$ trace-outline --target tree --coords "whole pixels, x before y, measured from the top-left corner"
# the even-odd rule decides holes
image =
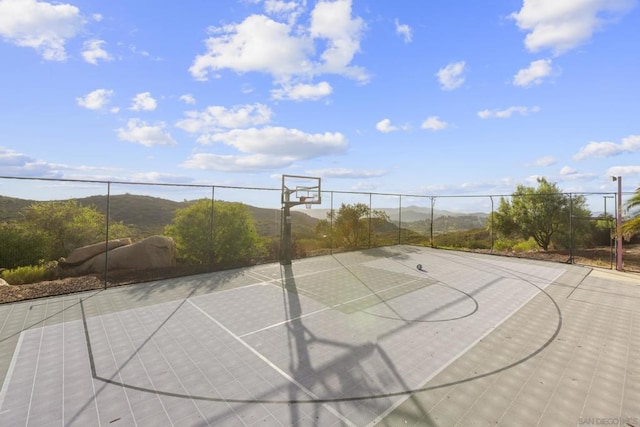
[[[554,183],[550,183],[544,178],[537,178],[538,188],[518,185],[516,191],[512,194],[511,202],[501,197],[499,208],[494,214],[493,227],[501,237],[519,237],[525,239],[533,238],[537,245],[544,250],[548,250],[551,244],[561,247],[568,247],[572,242],[582,240],[589,232],[589,222],[581,220],[590,217],[590,211],[585,207],[586,201],[585,196],[575,196],[563,194]]]
[[[37,265],[42,260],[50,260],[55,258],[51,256],[49,240],[48,236],[42,231],[29,227],[17,222],[14,221],[10,222],[0,223],[0,239],[2,250],[0,254],[0,267],[11,269],[21,266]]]
[[[376,210],[371,211],[368,205],[363,203],[349,204],[343,203],[337,212],[332,211],[327,214],[327,220],[322,220],[317,223],[316,228],[316,233],[323,236],[331,235],[334,243],[342,247],[354,248],[368,246],[370,238],[374,235],[376,230],[389,223],[389,219],[386,213],[382,211]]]
[[[50,255],[52,259],[66,256],[74,249],[106,239],[106,216],[98,211],[95,207],[83,206],[73,199],[66,201],[42,202],[32,204],[21,211],[24,224],[30,228],[46,234],[50,247]],[[109,238],[127,237],[129,233],[128,227],[121,223],[112,223],[109,229]]]
[[[246,262],[262,251],[261,241],[256,230],[255,222],[247,206],[241,203],[218,201],[214,202],[212,216],[212,201],[208,199],[199,199],[187,207],[177,210],[172,223],[165,228],[165,234],[173,238],[176,243],[178,255],[181,259],[189,263],[202,264],[214,263],[219,264],[234,264]]]
[[[633,210],[636,208],[640,207],[640,188],[638,188],[632,197],[625,203],[626,207],[631,215],[631,218],[623,223],[622,229],[624,238],[628,240],[634,236],[640,233],[640,210]]]

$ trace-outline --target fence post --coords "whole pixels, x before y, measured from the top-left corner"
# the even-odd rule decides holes
[[[490,252],[493,253],[494,245],[494,203],[493,196],[489,196],[491,203],[491,211],[490,224],[491,234],[490,232],[491,243]]]
[[[334,193],[335,192],[331,191],[330,202],[330,254],[333,254],[333,245],[334,241],[333,237],[334,235],[333,222],[334,216],[333,201]]]
[[[369,215],[368,222],[369,220],[368,233],[368,247],[371,248],[372,225],[372,193],[369,193]]]
[[[430,206],[431,204],[430,213],[430,247],[434,247],[433,231],[434,211],[435,197],[431,195],[430,200]]]
[[[108,275],[108,264],[109,242],[109,232],[110,210],[110,183],[108,180],[107,185],[107,190],[106,213],[106,218],[105,249],[105,253],[104,276],[104,289],[108,288],[107,287]]]
[[[570,252],[569,263],[572,264],[574,263],[573,241],[573,204],[572,193],[569,193],[570,207],[569,213],[570,241],[569,240]]]
[[[399,195],[399,208],[398,215],[399,213],[398,228],[398,245],[402,244],[401,234],[402,230],[402,219],[401,221],[402,215],[402,195]]]
[[[211,209],[209,237],[209,266],[210,264],[209,270],[212,271],[214,270],[214,252],[213,248],[214,244],[213,238],[214,232],[214,223],[215,209],[214,205],[215,197],[215,186],[212,186],[211,199]]]

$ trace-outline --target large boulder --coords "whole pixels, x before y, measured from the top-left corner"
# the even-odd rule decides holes
[[[71,266],[78,265],[101,253],[105,252],[105,250],[112,250],[119,247],[132,244],[131,238],[125,238],[121,239],[117,239],[90,245],[78,248],[71,252],[71,254],[60,263],[66,266]]]
[[[145,269],[175,266],[176,262],[176,247],[174,242],[171,238],[162,236],[153,236],[132,244],[117,247],[107,252],[103,252],[96,255],[78,265],[70,267],[67,271],[72,275],[77,275],[99,273],[104,273],[105,263],[107,261],[109,271],[132,269]]]

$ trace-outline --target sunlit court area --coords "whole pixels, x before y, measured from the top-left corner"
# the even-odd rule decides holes
[[[640,426],[640,0],[386,1],[344,0],[229,0],[173,2],[61,0],[0,0],[0,427],[478,427]]]
[[[297,260],[287,265],[276,263],[4,305],[0,306],[0,379],[0,417],[3,425],[189,425],[193,426],[224,425],[394,426],[401,425],[574,425],[605,416],[636,426],[640,399],[638,321],[636,306],[640,293],[637,279],[627,274],[572,265],[399,245]]]

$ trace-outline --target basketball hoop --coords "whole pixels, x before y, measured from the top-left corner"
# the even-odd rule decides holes
[[[305,203],[305,208],[307,209],[311,209],[312,204],[311,202],[313,199],[313,197],[305,196],[301,196],[299,197],[300,203]],[[306,200],[310,199],[309,200],[309,201]]]

